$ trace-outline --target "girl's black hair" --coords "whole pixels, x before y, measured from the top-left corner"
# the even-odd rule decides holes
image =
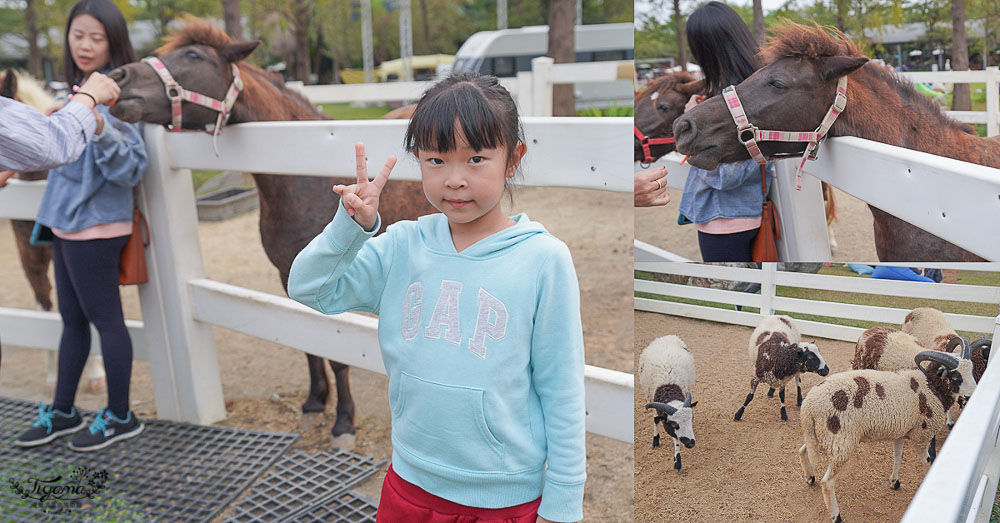
[[[711,1],[691,14],[686,23],[688,43],[693,57],[704,73],[706,82],[706,93],[710,96],[719,95],[726,86],[739,84],[760,67],[759,48],[750,30],[737,13],[730,7],[717,1]]]
[[[137,61],[137,57],[129,38],[127,25],[123,15],[116,5],[109,0],[82,0],[73,6],[68,17],[64,37],[64,74],[66,81],[69,85],[79,85],[83,80],[84,74],[76,65],[72,57],[69,44],[70,28],[73,20],[78,16],[86,14],[94,17],[103,25],[109,48],[110,59],[108,67],[112,69]]]
[[[524,142],[524,135],[515,103],[507,89],[501,85],[496,77],[472,72],[462,72],[450,75],[434,85],[423,94],[409,122],[404,139],[405,150],[411,153],[421,150],[448,152],[456,149],[456,120],[461,127],[462,133],[471,148],[477,151],[500,147],[506,148],[508,168],[512,162],[517,144]]]

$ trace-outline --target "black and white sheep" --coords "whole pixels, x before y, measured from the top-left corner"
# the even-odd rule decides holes
[[[744,403],[734,415],[734,420],[739,421],[744,413],[746,407],[752,400],[759,383],[767,383],[771,389],[778,389],[781,404],[780,413],[782,422],[787,420],[785,401],[785,386],[792,378],[796,378],[797,390],[797,406],[802,404],[800,375],[805,372],[814,372],[824,377],[829,373],[829,369],[815,344],[801,341],[801,336],[788,316],[769,316],[764,319],[753,332],[749,344],[749,354],[753,365],[749,391]]]
[[[938,351],[922,351],[916,358],[917,369],[893,372],[870,370],[856,370],[839,373],[827,378],[810,390],[801,408],[801,420],[804,442],[799,452],[804,478],[808,484],[814,484],[818,450],[822,450],[831,460],[821,481],[825,504],[833,521],[841,522],[840,509],[836,499],[835,486],[838,472],[851,456],[860,441],[894,440],[894,459],[890,482],[891,489],[899,489],[899,468],[904,440],[929,441],[925,458],[928,465],[935,458],[935,436],[945,424],[945,414],[955,401],[957,395],[970,395],[975,388],[971,361]]]
[[[695,437],[693,431],[693,409],[697,403],[691,401],[691,389],[695,381],[695,368],[693,358],[685,344],[678,336],[669,335],[655,339],[640,355],[638,368],[640,384],[648,402],[646,408],[656,409],[657,414],[653,417],[654,431],[652,445],[655,450],[659,445],[659,431],[657,423],[662,423],[664,429],[674,440],[674,469],[679,471],[681,467],[680,444],[691,449],[695,444]]]

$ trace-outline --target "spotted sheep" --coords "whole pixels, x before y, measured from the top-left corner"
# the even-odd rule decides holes
[[[815,343],[801,342],[801,337],[788,316],[769,316],[764,319],[753,332],[749,344],[749,354],[753,365],[749,391],[744,403],[734,415],[734,420],[739,421],[744,413],[746,407],[752,400],[759,383],[767,383],[771,389],[768,395],[776,388],[779,392],[781,421],[787,421],[785,401],[785,387],[788,381],[795,377],[797,388],[797,405],[802,405],[801,380],[800,375],[805,372],[813,372],[825,377],[830,371]]]
[[[899,489],[899,469],[904,439],[928,443],[925,458],[928,467],[935,457],[935,436],[945,424],[945,413],[954,404],[957,395],[970,395],[975,388],[971,361],[938,351],[925,351],[919,353],[914,360],[918,368],[893,372],[872,370],[853,370],[832,375],[810,390],[801,408],[801,420],[804,442],[799,451],[804,478],[809,485],[815,484],[815,467],[820,450],[831,458],[821,482],[825,504],[833,521],[842,521],[835,491],[837,475],[861,441],[894,440],[893,467],[889,482],[892,489]]]
[[[941,311],[931,308],[917,308],[907,314],[901,328],[903,332],[913,335],[921,345],[928,348],[952,352],[946,348],[955,344],[954,338],[959,338],[966,344],[971,346],[971,358],[973,362],[973,376],[977,383],[981,378],[987,365],[991,347],[991,341],[987,339],[981,339],[969,344],[968,340],[958,335],[951,326],[947,318]]]
[[[693,357],[685,344],[678,336],[669,335],[655,339],[640,355],[638,371],[641,387],[647,399],[646,409],[655,409],[656,413],[653,419],[654,431],[652,442],[653,449],[659,448],[659,431],[657,423],[661,423],[668,435],[674,439],[674,470],[681,471],[680,444],[691,449],[695,444],[695,437],[693,431],[693,409],[698,403],[691,401],[691,389],[695,380],[695,369]]]

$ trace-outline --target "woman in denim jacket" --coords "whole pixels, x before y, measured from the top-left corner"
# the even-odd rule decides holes
[[[754,160],[721,165],[713,171],[707,171],[691,166],[681,200],[679,223],[694,223],[698,230],[699,245],[704,262],[751,261],[751,245],[760,229],[763,199],[760,167]],[[738,84],[751,75],[759,66],[758,47],[749,29],[736,12],[724,4],[713,1],[698,9],[689,17],[686,28],[692,56],[702,69],[706,82],[706,97],[719,95],[726,86]],[[773,164],[768,164],[767,179],[773,178]],[[691,108],[701,97],[693,97],[687,108]]]
[[[40,405],[38,418],[30,429],[20,435],[14,444],[27,447],[45,444],[60,436],[76,432],[69,445],[73,450],[88,451],[103,448],[118,440],[138,435],[144,427],[129,409],[129,394],[132,360],[132,345],[124,322],[118,286],[119,259],[132,230],[133,190],[147,164],[147,156],[139,127],[118,120],[110,115],[106,106],[98,106],[94,138],[75,162],[50,171],[47,188],[36,219],[36,223],[49,227],[53,234],[53,259],[59,309],[63,324],[58,357],[58,373],[54,405]],[[82,0],[71,9],[67,24],[64,45],[65,74],[69,85],[81,85],[92,73],[103,72],[136,60],[123,15],[110,0]],[[108,385],[108,407],[99,411],[95,420],[88,426],[74,406],[75,395],[84,365],[91,349],[90,323],[99,332]],[[83,90],[75,96],[87,96]]]

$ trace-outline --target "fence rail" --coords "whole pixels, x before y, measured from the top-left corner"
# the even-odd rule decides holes
[[[763,316],[777,311],[802,313],[838,318],[860,319],[893,324],[902,323],[908,311],[903,309],[845,304],[779,297],[775,292],[778,285],[815,289],[993,304],[1000,306],[1000,288],[953,284],[936,284],[867,279],[777,271],[777,263],[764,263],[761,270],[692,264],[656,262],[636,262],[636,271],[760,283],[762,287],[760,295],[635,279],[635,291],[760,308],[760,313],[755,313],[636,297],[634,309],[726,323],[756,327]],[[1000,475],[1000,450],[997,445],[1000,432],[1000,366],[993,357],[985,373],[903,516],[903,523],[936,522],[989,521]],[[802,334],[853,342],[857,340],[863,329],[815,321],[795,320]],[[992,340],[1000,340],[1000,317],[984,317],[962,314],[946,314],[955,329],[980,333],[992,333]],[[1000,270],[999,264],[973,264],[977,270]],[[947,267],[955,264],[936,264]]]

